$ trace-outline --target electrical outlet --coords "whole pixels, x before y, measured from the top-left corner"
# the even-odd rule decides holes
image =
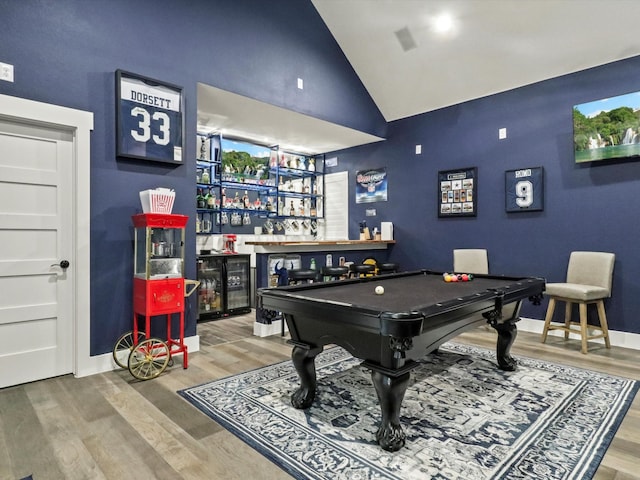
[[[422,146],[421,144],[417,144],[415,147],[415,154],[418,155],[422,153]]]
[[[506,139],[507,137],[507,129],[505,128],[500,128],[498,132],[499,136],[499,139]]]
[[[297,88],[302,90],[304,86],[303,84],[303,80],[302,78],[298,78],[297,81]]]
[[[0,80],[8,81],[9,82],[13,82],[14,80],[14,69],[13,65],[10,64],[0,63]]]

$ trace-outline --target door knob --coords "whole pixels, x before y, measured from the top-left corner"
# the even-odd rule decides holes
[[[69,267],[70,263],[68,260],[63,260],[58,264],[53,264],[50,266],[59,266],[63,269],[67,269]]]

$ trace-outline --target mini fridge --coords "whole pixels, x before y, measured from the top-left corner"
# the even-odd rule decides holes
[[[201,255],[197,257],[198,266],[197,277],[200,282],[198,294],[198,304],[199,320],[213,319],[227,316],[247,313],[251,312],[251,288],[250,265],[250,255],[238,254],[226,254],[224,255]]]

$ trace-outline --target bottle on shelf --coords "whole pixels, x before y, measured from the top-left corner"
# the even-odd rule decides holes
[[[198,209],[202,209],[206,208],[206,202],[204,194],[203,196],[203,192],[202,188],[198,188],[197,193],[196,199],[197,207]]]
[[[207,160],[207,139],[208,138],[204,137],[201,140],[200,151],[200,155],[199,159],[202,160]]]
[[[216,196],[213,192],[211,188],[210,188],[207,194],[206,199],[207,208],[210,209],[215,209],[216,203]]]
[[[247,209],[251,208],[250,207],[250,201],[248,193],[249,192],[245,190],[244,193],[242,200],[242,208]]]
[[[209,302],[209,283],[207,279],[203,279],[201,283],[201,309],[205,311],[209,311],[210,307]]]
[[[209,184],[210,182],[210,177],[209,170],[208,168],[204,168],[202,173],[201,178],[203,184]]]
[[[316,262],[315,258],[311,258],[310,263],[310,269],[312,270],[316,270]]]

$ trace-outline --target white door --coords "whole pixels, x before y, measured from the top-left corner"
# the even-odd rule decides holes
[[[348,238],[348,210],[349,206],[348,191],[348,172],[344,171],[326,175],[324,181],[325,197],[332,200],[325,203],[324,220],[324,240],[343,240]]]
[[[29,125],[18,121],[0,118],[0,388],[64,374],[71,373],[73,368],[74,341],[73,316],[74,275],[73,194],[73,133],[59,128]],[[63,261],[69,262],[69,269],[60,266]]]

